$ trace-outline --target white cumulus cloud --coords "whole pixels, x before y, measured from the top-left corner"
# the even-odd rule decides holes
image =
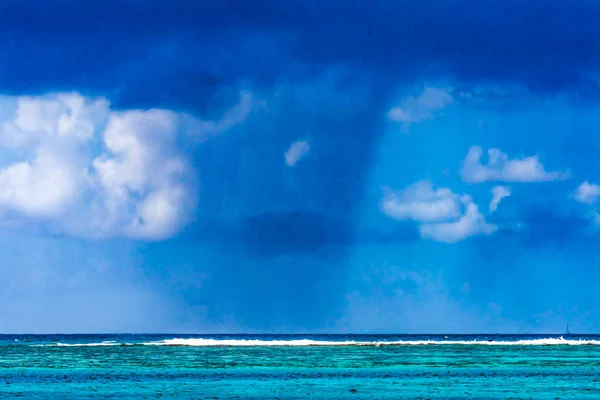
[[[285,161],[288,166],[293,167],[298,161],[309,153],[310,149],[310,145],[307,141],[301,140],[293,143],[290,147],[285,154]]]
[[[0,126],[0,147],[25,147],[62,139],[68,139],[72,141],[83,141],[91,139],[97,129],[104,122],[109,111],[109,102],[104,99],[88,99],[75,93],[60,93],[55,95],[39,96],[3,97],[0,103],[0,116],[4,117]]]
[[[511,195],[511,192],[509,188],[504,186],[496,186],[491,189],[492,195],[492,199],[489,204],[489,213],[495,212],[502,199]]]
[[[112,114],[103,135],[105,151],[91,162],[99,185],[96,199],[104,211],[100,219],[93,222],[104,230],[112,231],[117,227],[121,227],[128,236],[139,238],[158,239],[173,235],[184,225],[195,204],[193,186],[186,177],[194,174],[184,154],[178,151],[175,141],[179,133],[191,128],[188,124],[194,121],[184,120],[178,114],[163,110],[147,110]]]
[[[431,182],[425,181],[420,181],[400,191],[388,190],[381,204],[382,211],[387,215],[395,219],[402,220],[410,220],[422,222],[447,220],[459,217],[461,213],[461,209],[459,196],[447,188],[435,188]]]
[[[176,234],[191,218],[197,204],[195,174],[187,153],[181,150],[177,140],[183,135],[195,136],[202,140],[224,132],[245,120],[254,105],[251,95],[243,92],[238,103],[219,120],[206,121],[188,114],[159,109],[118,111],[111,109],[109,102],[103,98],[91,99],[76,93],[62,93],[39,96],[0,97],[0,224],[5,216],[27,220],[51,222],[55,228],[74,235],[101,237],[120,236],[148,240],[159,240]]]
[[[77,172],[72,169],[68,163],[59,161],[56,155],[42,149],[38,151],[32,160],[16,162],[0,170],[0,210],[18,212],[28,216],[46,218],[61,213],[77,195],[77,189],[81,176],[77,176]]]
[[[420,233],[423,238],[427,238],[438,241],[448,243],[455,243],[472,236],[481,234],[485,235],[489,235],[493,233],[497,230],[497,226],[486,222],[484,216],[479,212],[478,207],[469,196],[464,196],[460,197],[465,209],[464,213],[457,220],[443,223],[428,223],[420,226]]]
[[[393,107],[388,113],[388,119],[395,122],[403,123],[405,128],[411,124],[424,121],[433,118],[435,114],[454,102],[454,98],[447,89],[434,87],[427,87],[417,96],[409,96],[404,98],[400,105]]]
[[[480,183],[490,181],[521,182],[544,182],[564,179],[568,178],[568,173],[559,171],[548,172],[539,160],[539,156],[531,156],[515,159],[509,159],[507,155],[498,149],[494,148],[488,150],[488,164],[482,164],[481,159],[483,155],[483,148],[476,146],[472,146],[469,150],[462,167],[461,174],[463,181],[470,183]]]
[[[419,228],[421,237],[441,242],[454,243],[475,235],[482,234],[488,235],[494,233],[497,229],[496,225],[486,223],[484,216],[479,212],[478,207],[468,195],[461,196],[446,188],[436,188],[429,182],[423,181],[414,184],[400,191],[394,191],[388,190],[381,203],[381,211],[392,218],[399,220],[412,220],[420,223]]]
[[[600,212],[596,209],[596,205],[600,197],[600,185],[596,184],[589,183],[588,181],[584,181],[583,183],[578,186],[573,194],[574,199],[579,202],[585,204],[589,205],[593,205],[590,211],[590,216],[596,226],[600,226]]]
[[[578,201],[585,204],[595,204],[600,196],[600,185],[595,184],[591,184],[587,181],[584,181],[575,191],[574,197]]]

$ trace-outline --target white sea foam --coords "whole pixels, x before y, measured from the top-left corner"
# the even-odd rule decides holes
[[[106,346],[118,346],[123,344],[124,343],[110,342],[101,342],[99,343],[59,343],[55,344],[55,346],[62,347],[87,347]]]
[[[150,342],[136,343],[109,341],[94,343],[61,343],[37,345],[31,346],[76,347],[117,346],[129,345],[161,346],[224,347],[266,347],[287,346],[291,347],[324,346],[430,346],[459,345],[470,346],[474,345],[483,346],[544,346],[567,345],[600,345],[600,340],[576,339],[565,339],[562,337],[558,338],[529,339],[512,341],[484,339],[476,340],[409,340],[387,341],[334,341],[303,339],[283,340],[237,339],[186,338],[176,338]]]
[[[199,347],[218,346],[346,346],[366,344],[369,342],[341,341],[321,341],[306,339],[284,340],[270,340],[248,339],[241,340],[239,339],[219,339],[197,338],[182,339],[177,338],[154,342],[143,343],[147,345],[170,346],[195,346]]]
[[[32,347],[91,347],[110,346],[133,345],[132,343],[120,343],[116,341],[102,341],[104,342],[80,343],[61,343],[41,344],[29,345]]]
[[[256,339],[252,340],[226,339],[190,338],[187,339],[177,338],[154,342],[143,343],[146,345],[169,346],[194,346],[198,347],[221,346],[229,346],[233,347],[238,346],[411,346],[434,345],[471,345],[502,346],[553,345],[600,345],[600,340],[566,339],[562,338],[553,338],[522,340],[515,341],[463,340],[417,340],[413,341],[409,340],[391,341],[319,341],[306,339],[292,340],[262,340]]]

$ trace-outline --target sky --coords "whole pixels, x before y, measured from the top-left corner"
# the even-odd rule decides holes
[[[597,1],[439,0],[370,1],[262,0],[159,1],[155,0],[4,0],[0,6],[0,333],[112,332],[221,333],[563,333],[568,322],[573,333],[600,332],[600,251],[600,25],[600,5]]]

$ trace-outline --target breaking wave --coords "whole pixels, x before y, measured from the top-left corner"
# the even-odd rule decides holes
[[[176,338],[157,342],[143,343],[147,345],[182,346],[195,346],[199,347],[218,346],[327,346],[412,346],[435,345],[497,345],[503,346],[550,345],[600,345],[600,340],[566,339],[562,338],[554,338],[508,341],[482,340],[418,340],[380,341],[319,341],[306,339],[294,340],[225,340],[200,338],[180,339]]]
[[[557,338],[531,339],[510,341],[504,340],[408,340],[386,341],[333,341],[304,339],[282,340],[240,339],[183,338],[176,338],[157,341],[132,343],[114,341],[94,343],[61,343],[38,345],[39,346],[80,347],[139,345],[148,346],[180,346],[203,347],[283,347],[334,346],[436,346],[459,345],[470,346],[474,345],[481,346],[545,346],[568,345],[600,345],[600,340],[582,339],[565,339],[561,337]]]

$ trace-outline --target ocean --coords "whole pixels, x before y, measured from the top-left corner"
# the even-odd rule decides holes
[[[196,399],[600,399],[600,336],[512,335],[171,335],[121,334],[117,335],[0,335],[0,398],[63,399],[150,399],[173,398]]]

